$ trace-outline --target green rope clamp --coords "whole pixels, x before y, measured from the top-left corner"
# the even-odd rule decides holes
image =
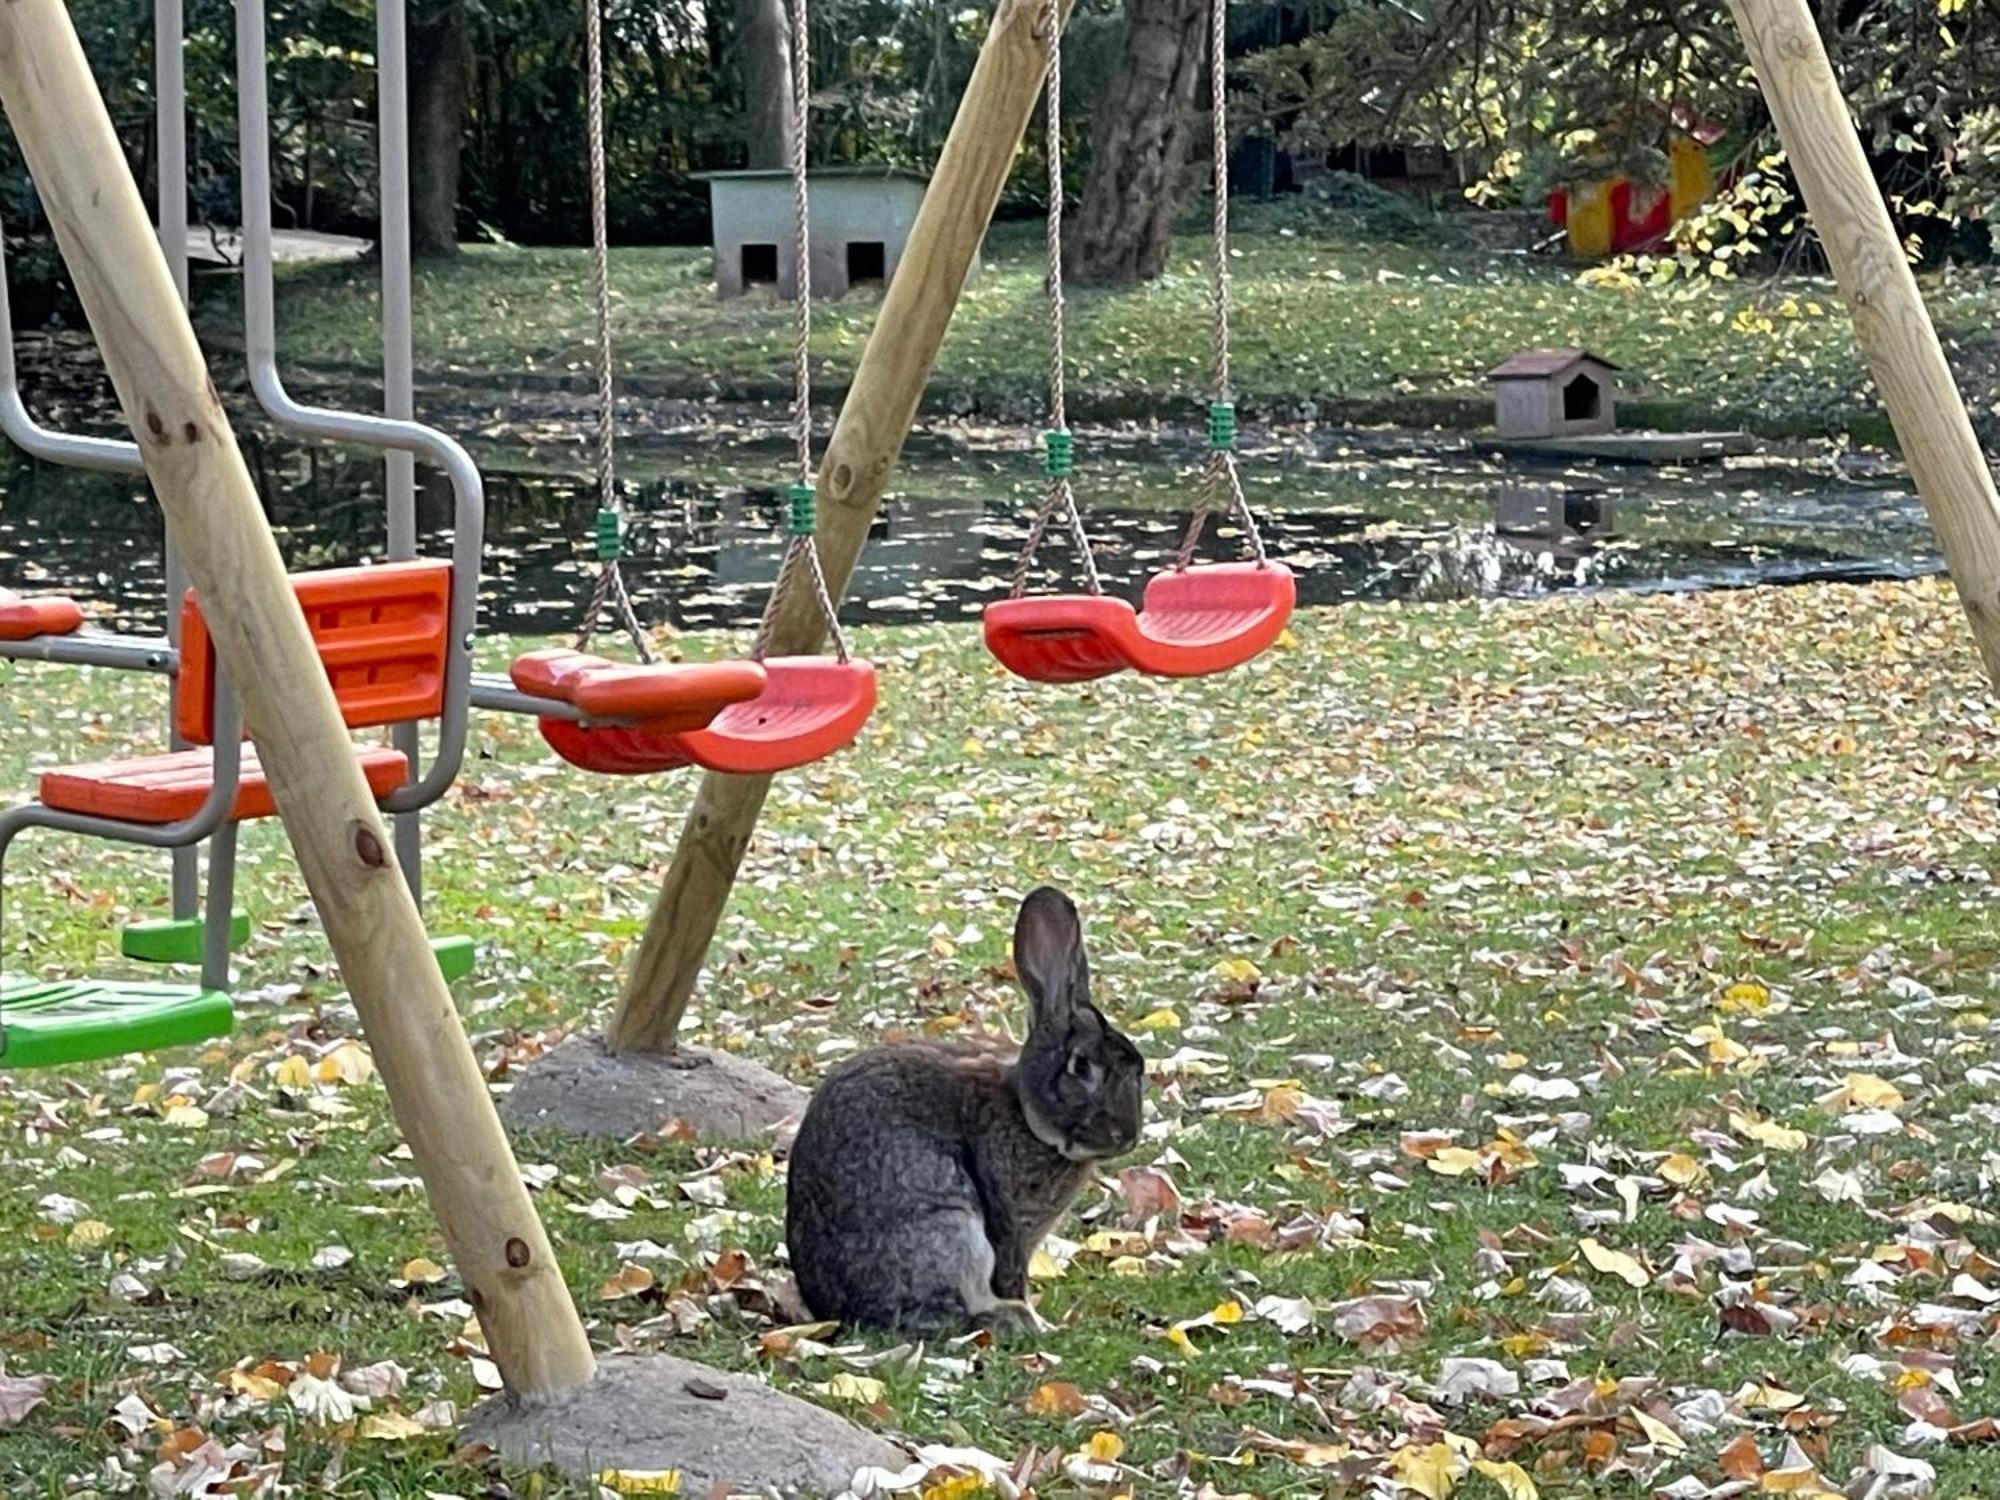
[[[788,487],[787,495],[789,506],[789,532],[794,536],[809,537],[814,535],[816,528],[816,499],[814,486],[803,483],[795,483]]]
[[[1234,449],[1236,441],[1236,412],[1233,403],[1224,400],[1210,403],[1208,410],[1209,434],[1209,445],[1212,450],[1225,451]]]
[[[1045,447],[1044,466],[1046,474],[1052,478],[1070,477],[1074,469],[1075,443],[1074,435],[1066,429],[1056,429],[1044,432],[1043,439]]]
[[[622,527],[620,515],[615,509],[601,508],[596,512],[595,525],[595,545],[597,558],[603,562],[617,561],[622,554]]]

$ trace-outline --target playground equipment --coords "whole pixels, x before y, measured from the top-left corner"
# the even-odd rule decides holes
[[[523,695],[568,706],[582,717],[540,717],[545,741],[572,765],[602,774],[641,774],[697,765],[716,771],[762,775],[816,761],[854,742],[878,700],[875,669],[850,655],[815,544],[817,506],[812,462],[809,347],[812,292],[807,157],[809,69],[805,5],[794,3],[792,47],[794,106],[791,159],[795,323],[792,416],[795,468],[788,494],[789,539],[771,599],[748,660],[688,665],[654,665],[620,568],[624,520],[615,477],[615,389],[611,336],[601,21],[594,4],[586,4],[587,93],[595,298],[599,574],[572,650],[532,652],[512,665],[511,683]],[[835,648],[835,657],[770,655],[770,620],[803,577]],[[624,668],[585,653],[605,609],[614,605],[643,665]]]
[[[1044,440],[1045,495],[1014,570],[1008,599],[989,605],[982,616],[988,651],[1018,676],[1044,683],[1089,681],[1126,669],[1163,677],[1193,677],[1225,671],[1260,654],[1281,636],[1295,603],[1295,582],[1288,568],[1269,561],[1235,465],[1236,417],[1230,381],[1225,32],[1226,0],[1212,0],[1210,36],[1214,194],[1211,283],[1214,390],[1208,413],[1209,449],[1202,491],[1173,565],[1148,581],[1140,610],[1105,594],[1073,489],[1075,441],[1066,418],[1062,231],[1064,202],[1061,127],[1061,32],[1052,9],[1046,22],[1048,210],[1046,277],[1050,328],[1050,420]],[[1060,517],[1073,541],[1087,592],[1024,598],[1029,568],[1052,523]],[[1193,565],[1193,555],[1220,496],[1242,532],[1246,563]]]

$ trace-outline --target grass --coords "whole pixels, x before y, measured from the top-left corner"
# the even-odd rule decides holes
[[[1241,232],[1234,251],[1236,380],[1240,399],[1254,416],[1475,426],[1488,419],[1482,372],[1512,352],[1537,344],[1586,344],[1628,367],[1637,396],[1632,418],[1676,427],[1741,425],[1780,435],[1887,431],[1832,284],[1804,276],[1624,289],[1583,283],[1575,266],[1443,246],[1425,248],[1275,230]],[[588,385],[591,313],[585,252],[475,246],[453,263],[421,268],[416,291],[418,357],[426,372],[489,387],[557,376]],[[623,248],[613,255],[618,357],[641,395],[776,396],[789,381],[790,311],[762,297],[716,302],[703,248]],[[1207,282],[1202,241],[1183,236],[1159,281],[1116,293],[1076,289],[1071,304],[1072,406],[1085,418],[1190,420],[1207,394]],[[1039,234],[1031,225],[996,228],[956,316],[931,389],[931,407],[1032,421],[1046,381]],[[285,277],[280,290],[281,333],[288,357],[333,372],[376,371],[377,292],[369,266],[304,268]],[[2000,407],[1987,336],[1997,302],[1990,272],[1951,270],[1926,287],[1980,416]],[[850,376],[880,303],[865,292],[824,308],[815,329],[820,381],[834,388]],[[231,307],[211,300],[205,323],[223,337],[235,326]]]
[[[846,1406],[859,1421],[1001,1455],[1056,1454],[1039,1492],[1308,1496],[1394,1474],[1416,1494],[1497,1495],[1518,1476],[1547,1496],[1626,1495],[1758,1469],[1801,1494],[1843,1488],[1878,1444],[1933,1464],[1941,1497],[1993,1492],[2000,1454],[1971,1423],[1993,1414],[1992,1072],[1996,959],[1987,876],[2000,825],[1987,693],[1948,591],[1921,585],[1313,611],[1288,647],[1225,679],[1036,691],[1000,678],[962,627],[863,632],[884,673],[884,710],[858,750],[779,782],[695,1013],[701,1032],[808,1082],[848,1047],[1021,1021],[1001,964],[1013,899],[1042,879],[1067,884],[1084,905],[1103,1003],[1138,1035],[1152,1071],[1147,1139],[1129,1165],[1171,1177],[1181,1213],[1144,1213],[1145,1170],[1086,1190],[1038,1294],[1058,1329],[1030,1348],[940,1348],[855,1368],[881,1341],[770,1341],[782,1174],[760,1151],[527,1140],[520,1149],[595,1342],[656,1344]],[[53,1075],[0,1075],[0,1353],[8,1376],[52,1375],[46,1400],[0,1440],[0,1493],[125,1493],[185,1473],[197,1428],[280,1494],[484,1493],[495,1473],[426,1425],[478,1393],[455,1282],[275,825],[248,837],[244,877],[256,917],[239,1035],[209,1050]],[[495,1073],[605,1007],[689,795],[686,780],[588,781],[556,766],[523,721],[481,718],[466,780],[430,823],[432,923],[479,937],[483,964],[459,994],[481,1058]],[[105,969],[121,921],[161,903],[159,860],[36,834],[15,851],[6,913],[9,969]],[[58,757],[114,755],[152,742],[153,684],[21,664],[0,696],[0,763],[11,786]],[[314,1406],[311,1359],[407,1371],[404,1391],[349,1415]],[[1063,1468],[1105,1430],[1123,1445],[1105,1484]],[[1919,1450],[1912,1411],[1960,1436]],[[1487,1393],[1440,1394],[1452,1370]]]

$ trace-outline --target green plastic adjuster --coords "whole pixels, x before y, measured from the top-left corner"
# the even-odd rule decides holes
[[[622,552],[622,523],[618,512],[608,508],[600,508],[596,513],[594,530],[596,554],[600,561],[613,561],[618,559]]]
[[[792,536],[814,536],[816,528],[816,492],[812,484],[794,483],[788,487],[787,496],[789,507],[788,529]]]
[[[0,1069],[24,1069],[82,1063],[210,1040],[228,1034],[234,1017],[228,994],[195,986],[84,979],[58,982],[10,981],[0,991]]]
[[[1211,449],[1225,451],[1233,449],[1236,442],[1236,412],[1233,403],[1220,401],[1211,403],[1208,410],[1209,428],[1209,444]]]
[[[1044,451],[1044,466],[1046,474],[1053,478],[1069,477],[1073,472],[1075,455],[1075,439],[1073,433],[1065,429],[1053,429],[1043,433]]]
[[[199,917],[187,919],[155,919],[130,924],[121,930],[120,945],[123,956],[136,961],[161,964],[199,964],[202,960],[203,922]],[[229,943],[232,951],[241,948],[249,938],[250,924],[247,912],[241,909],[233,909],[230,922]]]

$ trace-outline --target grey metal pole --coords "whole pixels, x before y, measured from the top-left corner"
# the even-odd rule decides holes
[[[188,177],[183,0],[155,0],[155,54],[158,233],[168,267],[184,306],[189,298],[187,187]],[[185,921],[197,915],[200,901],[198,851],[193,845],[172,850],[172,916]],[[182,601],[187,589],[187,579],[174,538],[166,536],[163,563],[167,638],[177,653],[180,642]],[[170,748],[178,751],[189,747],[177,730],[179,685],[177,676],[171,680],[168,697],[168,736]]]
[[[377,0],[378,163],[385,417],[407,421],[414,418],[412,321],[411,224],[409,162],[406,0]],[[416,556],[415,476],[414,455],[391,449],[386,456],[387,542],[391,560]],[[394,816],[393,841],[412,894],[422,903],[422,813],[411,810]],[[421,736],[418,724],[398,725],[392,735],[394,744],[406,755],[413,775],[420,769]]]

